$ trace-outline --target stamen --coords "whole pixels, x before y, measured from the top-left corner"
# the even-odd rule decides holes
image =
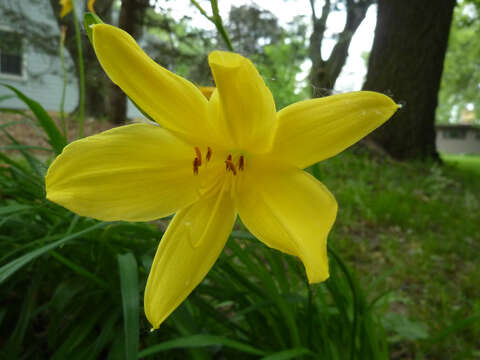
[[[193,161],[193,171],[194,175],[198,175],[198,167],[200,166],[200,162],[199,158],[195,157]]]
[[[226,163],[226,167],[227,171],[232,171],[233,175],[237,175],[237,171],[235,166],[232,160],[227,159],[225,162]],[[229,156],[230,158],[232,157],[230,156]]]
[[[232,163],[232,156],[233,155],[229,154],[226,161],[225,160],[226,165],[226,169],[228,172],[229,168],[228,162]]]
[[[212,156],[212,151],[210,147],[207,147],[206,161],[209,162]]]
[[[198,166],[201,166],[202,164],[202,158],[200,150],[198,147],[195,147],[196,157],[198,160]]]
[[[245,170],[244,169],[245,162],[244,157],[242,154],[239,158],[238,165],[238,169],[241,171]]]

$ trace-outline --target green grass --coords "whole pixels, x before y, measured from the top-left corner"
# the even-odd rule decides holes
[[[442,158],[446,163],[454,165],[461,169],[468,170],[480,175],[480,155],[452,155],[442,154]]]
[[[150,223],[105,223],[77,216],[45,199],[44,175],[49,164],[8,135],[19,154],[12,156],[1,153],[0,180],[0,359],[23,359],[132,359],[149,357],[159,359],[206,359],[217,358],[240,359],[291,359],[295,358],[352,359],[388,359],[388,345],[381,319],[387,301],[379,290],[366,290],[332,246],[329,250],[331,278],[322,284],[313,286],[307,284],[303,267],[298,260],[267,248],[251,236],[239,222],[232,234],[221,257],[206,279],[156,332],[151,332],[142,310],[143,292],[156,248],[163,234],[167,220]],[[56,152],[61,150],[62,144],[55,141],[54,133],[44,130]],[[44,120],[49,126],[53,122],[47,116]],[[1,129],[8,132],[8,124]],[[47,158],[53,159],[54,150]]]
[[[142,310],[143,291],[155,251],[165,228],[166,220],[149,223],[103,223],[77,216],[45,199],[44,176],[48,164],[11,138],[19,156],[7,156],[0,152],[0,334],[0,358],[103,359],[137,358],[168,359],[297,359],[301,358],[342,359],[472,359],[480,356],[480,269],[477,265],[480,248],[480,176],[472,166],[458,166],[447,159],[445,166],[435,163],[396,163],[356,148],[312,167],[311,172],[335,194],[339,204],[338,218],[329,238],[331,278],[321,285],[307,286],[303,268],[298,260],[267,248],[251,236],[239,222],[235,228],[222,255],[205,280],[156,332],[151,332]],[[51,131],[45,130],[56,152],[62,145]],[[51,130],[49,118],[45,118],[42,127]]]
[[[349,151],[316,166],[319,175],[336,196],[340,207],[338,219],[329,240],[354,268],[364,284],[374,284],[380,280],[386,284],[386,289],[392,289],[389,308],[395,314],[402,314],[414,323],[412,333],[428,334],[427,338],[409,342],[409,334],[403,334],[404,319],[397,321],[389,315],[384,319],[387,330],[392,325],[398,333],[390,336],[399,341],[391,348],[399,358],[438,359],[472,359],[480,356],[480,269],[478,262],[480,247],[480,157],[458,157],[452,165],[453,157],[447,157],[445,167],[435,163],[392,163],[359,151]]]

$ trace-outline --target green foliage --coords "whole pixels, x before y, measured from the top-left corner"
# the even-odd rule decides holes
[[[125,342],[125,356],[126,360],[132,360],[137,359],[138,355],[139,341],[139,291],[136,259],[132,253],[126,253],[128,254],[117,255],[119,270],[124,320]]]
[[[266,10],[254,5],[251,6],[245,5],[237,7],[232,7],[230,11],[227,27],[232,38],[232,42],[234,50],[246,56],[263,53],[263,46],[268,45],[277,44],[284,40],[285,31],[281,28],[275,15]]]
[[[473,172],[480,175],[480,156],[470,155],[447,155],[445,154],[441,156],[443,160],[454,165],[461,169]]]
[[[357,279],[331,248],[331,278],[324,284],[312,286],[307,285],[303,267],[298,260],[267,248],[255,239],[239,224],[232,234],[225,251],[207,278],[156,332],[151,332],[141,309],[141,299],[156,248],[163,233],[164,223],[105,223],[77,216],[45,199],[44,178],[47,164],[28,149],[22,149],[21,157],[0,154],[5,163],[0,169],[0,182],[2,189],[0,200],[1,228],[0,286],[1,292],[0,314],[2,347],[0,353],[1,358],[109,359],[145,357],[206,359],[216,357],[239,359],[264,357],[268,359],[291,359],[302,355],[310,358],[342,359],[347,352],[350,358],[388,359],[388,348],[379,316],[381,294],[374,291],[366,294]]]
[[[177,21],[167,12],[156,12],[152,10],[146,11],[145,24],[147,30],[144,37],[146,41],[144,48],[149,55],[159,64],[181,76],[185,77],[197,84],[202,86],[211,85],[213,81],[210,72],[207,59],[208,53],[217,47],[215,37],[213,33],[192,26],[189,18],[185,17]]]
[[[92,35],[92,30],[91,26],[97,24],[102,24],[103,22],[96,14],[90,13],[89,12],[84,14],[84,28],[91,44],[93,42]]]
[[[48,137],[48,141],[54,150],[56,154],[60,154],[63,148],[66,144],[66,140],[51,118],[48,114],[39,103],[32,99],[31,99],[14,87],[7,84],[0,84],[3,86],[11,90],[22,101],[23,101],[34,114],[39,124],[43,129],[45,133]]]
[[[235,50],[252,59],[263,77],[267,85],[273,93],[276,104],[278,110],[290,104],[310,97],[307,89],[303,88],[297,77],[301,72],[300,66],[307,58],[306,33],[307,27],[302,16],[295,17],[286,28],[279,27],[278,20],[271,12],[257,7],[244,5],[239,7],[232,7],[229,16],[228,28],[232,38],[232,42]]]
[[[303,87],[297,77],[301,72],[301,65],[307,59],[306,32],[307,27],[302,16],[295,17],[286,28],[279,27],[278,20],[271,12],[257,7],[244,5],[239,7],[232,7],[229,16],[229,21],[227,27],[232,37],[232,43],[236,51],[252,59],[273,94],[278,110],[290,104],[310,97],[307,89]]]
[[[476,122],[480,122],[480,98],[478,95],[480,87],[480,68],[477,61],[480,57],[480,39],[478,35],[480,31],[480,2],[472,0],[464,0],[459,2],[455,10],[445,61],[444,69],[439,96],[439,105],[437,109],[437,121],[441,123],[455,122],[459,121],[463,111],[467,109],[467,104],[473,104]]]
[[[272,92],[276,101],[277,109],[308,97],[307,91],[303,89],[301,81],[297,81],[297,75],[301,73],[300,65],[307,59],[306,36],[306,25],[302,17],[297,17],[284,29],[278,24],[278,20],[272,13],[254,6],[232,7],[226,27],[231,37],[231,42],[234,50],[252,59]],[[220,39],[211,32],[205,31],[191,26],[190,19],[186,18],[176,21],[166,12],[160,12],[148,11],[146,22],[148,30],[148,38],[146,50],[159,64],[190,80],[199,85],[214,85],[207,59],[207,54],[211,51],[218,48],[225,48],[224,39]],[[205,12],[206,16],[210,19],[209,15]]]
[[[301,71],[300,67],[302,58],[301,54],[305,54],[305,48],[297,46],[300,44],[293,42],[288,43],[283,43],[268,45],[263,48],[263,54],[256,57],[256,65],[260,73],[263,77],[267,85],[271,91],[275,100],[277,110],[296,102],[308,98],[307,90],[299,88],[299,83],[296,77]]]
[[[480,269],[476,266],[479,240],[478,223],[480,208],[479,164],[474,157],[467,157],[456,166],[419,162],[395,163],[357,147],[355,152],[345,152],[315,167],[322,180],[335,195],[339,204],[339,215],[329,240],[349,263],[354,263],[357,276],[367,285],[366,292],[371,291],[368,284],[380,284],[395,291],[386,294],[379,302],[388,301],[388,310],[381,320],[387,334],[392,353],[402,354],[403,358],[462,359],[471,359],[478,355],[480,328],[474,321],[480,314],[480,288],[478,284]]]
[[[237,225],[222,255],[205,280],[156,332],[151,332],[142,310],[141,299],[156,248],[162,236],[165,222],[141,223],[104,223],[75,215],[45,199],[44,178],[47,164],[27,147],[22,148],[11,136],[20,153],[15,156],[0,153],[3,163],[0,167],[0,299],[0,358],[105,359],[133,358],[192,359],[294,359],[298,358],[347,359],[388,359],[392,349],[410,357],[427,355],[437,359],[468,359],[473,357],[480,332],[477,319],[480,314],[479,289],[476,280],[480,275],[473,249],[478,238],[477,216],[480,202],[477,175],[432,164],[396,164],[361,153],[346,153],[311,168],[312,172],[333,190],[340,205],[339,218],[329,242],[331,277],[325,283],[311,286],[306,283],[303,267],[297,259],[267,248],[249,234],[241,224]],[[345,256],[355,267],[355,272],[341,259]]]

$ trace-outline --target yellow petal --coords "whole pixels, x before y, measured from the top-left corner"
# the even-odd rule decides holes
[[[68,14],[72,9],[72,4],[71,0],[60,0],[59,2],[62,7],[60,13],[60,17],[62,18]]]
[[[171,214],[198,199],[198,188],[204,172],[193,176],[192,160],[195,156],[194,148],[174,136],[167,130],[155,125],[135,124],[117,128],[73,142],[66,147],[49,168],[46,178],[47,198],[83,216],[88,216],[103,220],[116,220],[143,221],[157,219]]]
[[[233,145],[240,149],[259,153],[267,151],[271,146],[271,139],[276,117],[275,106],[272,95],[251,61],[235,53],[215,51],[209,55],[209,62],[218,91],[220,108],[218,122],[223,122],[228,130],[234,143]]]
[[[309,282],[314,283],[326,280],[329,275],[326,243],[328,234],[336,218],[337,206],[335,199],[328,189],[309,174],[296,168],[276,165],[257,159],[252,159],[247,165],[244,178],[239,182],[237,205],[240,218],[253,235],[270,247],[299,257],[304,264]]]
[[[308,166],[337,154],[353,144],[378,127],[391,117],[399,107],[388,97],[380,93],[365,91],[359,91],[299,102],[282,109],[278,114],[278,124],[271,156],[281,159],[301,168]]]
[[[156,121],[163,126],[189,139],[193,138],[208,139],[210,135],[207,114],[207,100],[197,86],[165,69],[157,64],[145,54],[130,35],[122,30],[106,24],[93,25],[93,43],[96,54],[103,68],[112,81],[118,85],[133,101]]]
[[[229,191],[222,190],[219,194],[199,201],[177,213],[165,233],[160,243],[148,278],[144,300],[145,313],[153,328],[158,328],[168,315],[184,300],[206,275],[215,262],[221,252],[232,229],[236,216],[233,203]]]
[[[211,86],[200,86],[199,88],[203,95],[209,100],[216,88]]]
[[[96,0],[89,0],[87,4],[87,7],[90,12],[95,13],[94,6],[94,2],[95,4]]]

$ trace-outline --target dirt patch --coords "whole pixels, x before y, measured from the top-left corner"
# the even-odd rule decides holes
[[[19,144],[32,146],[50,148],[45,134],[43,130],[38,124],[32,114],[26,113],[26,116],[20,114],[0,113],[0,128],[7,131]],[[113,128],[114,125],[106,121],[102,121],[92,118],[86,118],[84,125],[84,135],[89,136]],[[78,137],[78,120],[74,118],[66,118],[67,130],[68,143],[74,140]],[[12,144],[12,140],[2,131],[0,134],[0,146],[2,152],[10,153],[17,150],[9,150],[8,147]],[[51,114],[52,118],[60,129],[62,129],[60,117],[55,114]],[[34,150],[35,153],[40,153],[45,151],[39,150]]]

